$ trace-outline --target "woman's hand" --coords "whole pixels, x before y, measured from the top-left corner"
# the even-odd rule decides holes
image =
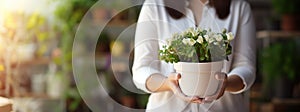
[[[220,89],[218,89],[217,94],[213,95],[214,96],[209,96],[204,99],[204,102],[210,102],[214,100],[218,99],[223,96],[227,86],[227,80],[228,82],[227,78],[227,74],[222,72],[218,73],[215,75],[215,77],[219,82],[220,80],[221,85],[220,83]]]
[[[183,93],[179,86],[179,82],[178,81],[181,77],[182,76],[178,73],[171,73],[168,77],[166,81],[166,82],[170,89],[176,96],[184,100],[185,101],[195,103],[202,103],[202,101],[203,99],[199,97],[195,96],[188,96]]]
[[[176,95],[176,96],[187,102],[200,103],[202,103],[203,98],[201,98],[194,96],[188,96],[184,94],[181,90],[179,86],[179,82],[178,81],[181,77],[182,76],[178,73],[172,73],[167,77],[166,77],[160,74],[154,74],[152,75],[147,79],[146,86],[148,89],[149,90],[153,92],[171,91]]]
[[[219,87],[221,87],[218,91],[216,95],[210,96],[205,98],[204,101],[204,102],[208,102],[212,101],[216,99],[218,99],[223,96],[225,91],[232,92],[236,92],[242,90],[244,87],[245,86],[242,79],[237,75],[230,75],[228,78],[226,73],[220,72],[222,73],[217,73],[215,76],[215,78],[219,81],[221,81],[221,86]]]
[[[228,77],[226,73],[217,73],[215,76],[216,79],[220,81],[221,81],[220,88],[215,95],[204,98],[205,99],[195,96],[188,96],[184,94],[181,90],[179,86],[179,81],[178,81],[181,77],[181,75],[177,73],[172,73],[167,77],[166,77],[160,74],[154,74],[150,76],[146,83],[146,87],[151,91],[154,92],[171,91],[178,97],[188,102],[199,103],[210,102],[214,100],[218,99],[223,96],[224,92],[226,91],[231,92],[235,92],[240,90],[244,88],[244,85],[242,79],[237,75],[232,75]]]

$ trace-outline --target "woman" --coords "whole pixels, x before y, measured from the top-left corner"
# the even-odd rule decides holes
[[[249,4],[242,0],[158,0],[146,0],[141,11],[137,26],[135,41],[135,55],[133,68],[133,79],[136,86],[140,89],[151,94],[147,106],[147,111],[160,112],[176,112],[189,111],[196,112],[200,111],[223,112],[242,112],[249,111],[249,98],[247,95],[249,89],[254,82],[255,78],[255,28]],[[214,31],[221,31],[222,28],[226,28],[229,31],[235,33],[235,38],[232,43],[233,49],[233,53],[229,57],[229,61],[224,61],[225,65],[223,71],[225,74],[217,76],[224,76],[222,91],[218,95],[218,99],[213,102],[207,102],[208,98],[204,98],[204,99],[192,96],[187,96],[182,93],[178,84],[178,79],[180,79],[180,74],[174,73],[173,65],[159,60],[158,55],[158,50],[162,48],[163,42],[175,32],[180,32],[188,28],[197,26],[210,28]]]

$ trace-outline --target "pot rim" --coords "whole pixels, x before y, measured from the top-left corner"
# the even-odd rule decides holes
[[[211,64],[224,63],[224,61],[215,61],[213,62],[197,62],[199,63],[191,62],[183,62],[173,63],[176,64],[191,64],[189,65],[196,64]]]

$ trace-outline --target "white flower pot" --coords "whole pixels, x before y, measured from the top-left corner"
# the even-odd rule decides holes
[[[219,87],[218,88],[220,81],[216,80],[215,76],[216,72],[221,72],[221,71],[223,67],[223,61],[218,61],[220,62],[199,63],[180,62],[174,64],[174,69],[175,67],[176,72],[181,74],[181,79],[179,79],[179,85],[184,94],[188,95],[189,96],[198,96],[202,98],[209,96],[215,95]]]

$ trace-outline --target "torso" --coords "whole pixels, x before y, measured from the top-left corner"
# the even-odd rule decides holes
[[[197,25],[203,28],[211,28],[215,32],[220,32],[224,28],[233,33],[237,35],[240,19],[240,12],[243,8],[242,6],[244,2],[240,0],[233,0],[231,4],[231,12],[227,18],[223,20],[218,19],[215,14],[215,10],[210,6],[206,5],[200,9],[200,7],[191,6],[191,7],[187,9],[186,17],[178,20],[172,18],[165,12],[165,8],[163,6],[155,7],[157,9],[153,9],[157,15],[153,15],[154,20],[161,22],[157,22],[158,38],[163,43],[159,43],[160,48],[162,48],[162,45],[166,44],[165,40],[170,37],[173,33],[180,32],[188,28],[193,27]],[[212,106],[209,104],[202,105],[198,104],[190,104],[179,99],[170,92],[162,92],[160,93],[155,93],[151,94],[147,107],[147,111],[151,111],[155,112],[160,111],[168,112],[197,111],[206,111],[210,109],[210,111],[238,112],[247,110],[245,106],[246,101],[243,101],[245,97],[241,94],[234,95],[230,93],[225,92],[224,96],[219,100],[215,102]],[[162,74],[166,75],[174,71],[173,65],[161,61],[160,69]],[[230,69],[231,65],[231,61],[225,62],[225,67],[223,71],[227,73]],[[160,3],[157,1],[164,1],[162,0],[153,1]],[[231,60],[232,56],[229,56],[230,60]],[[195,11],[197,10],[203,10],[201,11]],[[200,12],[198,13],[192,13],[194,12]],[[234,41],[233,43],[232,43],[234,48]]]

